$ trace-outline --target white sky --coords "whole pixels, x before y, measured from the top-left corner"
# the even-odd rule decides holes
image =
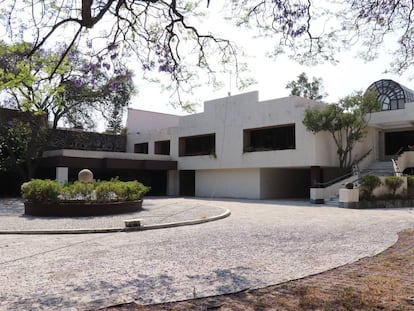
[[[224,22],[217,19],[215,11],[219,8],[213,6],[216,1],[212,1],[209,8],[215,17],[207,17],[207,22],[201,25],[214,32],[221,32],[224,37],[233,39],[238,45],[243,45],[249,56],[248,63],[251,75],[258,83],[243,90],[237,89],[229,74],[223,77],[226,86],[218,91],[207,85],[199,90],[191,99],[199,103],[198,111],[202,111],[202,105],[204,101],[227,96],[230,90],[232,95],[252,91],[259,90],[259,100],[264,100],[289,96],[289,90],[284,87],[289,81],[296,80],[300,73],[305,72],[310,79],[314,77],[323,79],[324,92],[329,94],[324,100],[328,102],[335,102],[339,99],[356,91],[365,89],[372,83],[381,79],[392,79],[409,88],[414,89],[414,81],[409,81],[410,73],[401,76],[384,73],[391,61],[391,56],[384,51],[377,60],[368,63],[357,57],[358,47],[353,47],[348,51],[338,56],[339,64],[333,65],[328,63],[311,67],[302,65],[290,60],[286,55],[282,55],[275,59],[270,59],[265,56],[266,52],[271,52],[264,45],[263,39],[259,40],[254,39],[245,32],[224,24]],[[132,101],[132,108],[175,114],[184,114],[180,109],[176,109],[169,105],[170,94],[161,92],[159,85],[146,82],[137,77],[135,80],[139,94]]]

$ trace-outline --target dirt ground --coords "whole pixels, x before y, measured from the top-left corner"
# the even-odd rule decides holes
[[[254,290],[248,290],[233,294],[163,304],[144,306],[133,303],[125,304],[102,309],[106,311],[145,311],[166,310],[170,311],[187,310],[216,310],[220,311],[231,310],[347,310],[392,310],[397,311],[414,310],[414,230],[407,230],[400,233],[398,242],[394,245],[379,255],[362,259],[354,263],[301,279]]]

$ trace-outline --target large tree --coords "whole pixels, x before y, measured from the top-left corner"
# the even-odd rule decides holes
[[[314,100],[320,100],[327,96],[327,94],[323,92],[323,82],[321,78],[315,78],[314,76],[310,82],[306,74],[307,73],[301,73],[296,80],[290,81],[286,86],[287,89],[290,89],[290,95],[294,95],[303,97],[308,98]]]
[[[336,145],[339,164],[340,168],[346,168],[351,166],[353,161],[352,154],[353,149],[356,143],[362,140],[365,136],[370,113],[378,111],[380,107],[377,99],[377,95],[374,91],[369,91],[364,94],[361,92],[342,98],[337,104],[331,104],[327,105],[322,108],[318,107],[306,108],[303,123],[308,130],[314,133],[326,131],[330,133]]]
[[[20,177],[22,181],[27,181],[32,177],[37,167],[40,156],[43,151],[43,147],[47,139],[47,134],[46,125],[47,121],[46,116],[39,113],[38,114],[18,112],[14,110],[2,109],[0,112],[0,171],[13,172],[17,173]]]
[[[181,1],[145,0],[64,0],[57,2],[53,0],[0,0],[2,21],[11,39],[15,40],[19,36],[28,38],[33,41],[32,57],[42,46],[59,41],[65,46],[63,57],[76,44],[89,41],[96,42],[97,53],[104,54],[115,45],[120,45],[132,53],[145,71],[154,70],[164,72],[171,78],[170,85],[175,92],[188,91],[195,85],[199,85],[197,66],[212,74],[219,70],[218,64],[237,67],[231,71],[239,73],[238,53],[233,43],[202,29],[210,22],[204,19],[210,5],[227,5],[227,10],[220,11],[238,26],[257,29],[260,36],[269,36],[276,45],[274,55],[283,52],[303,62],[310,61],[335,61],[336,54],[356,43],[361,43],[366,58],[373,58],[382,47],[390,47],[390,40],[397,46],[392,53],[394,60],[391,65],[394,71],[401,72],[413,64],[414,58],[412,51],[414,47],[413,27],[414,15],[414,3],[408,0],[398,1],[341,0],[331,1],[299,0],[234,0],[225,2],[198,0]],[[212,75],[203,81],[215,81]],[[212,53],[220,56],[211,58]],[[101,31],[96,30],[99,24]]]
[[[59,122],[73,126],[95,127],[94,117],[98,111],[107,120],[113,119],[113,110],[117,109],[116,122],[119,122],[134,90],[131,71],[121,63],[117,61],[117,51],[113,49],[112,54],[106,58],[102,58],[86,55],[77,50],[71,50],[67,56],[62,61],[57,71],[55,67],[61,56],[61,52],[41,49],[31,60],[27,59],[25,55],[31,51],[32,47],[29,43],[21,43],[9,45],[0,41],[0,91],[9,107],[23,111],[46,112],[55,129]]]

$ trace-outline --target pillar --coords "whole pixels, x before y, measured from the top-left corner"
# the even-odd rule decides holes
[[[63,183],[68,182],[68,167],[56,167],[56,181]]]

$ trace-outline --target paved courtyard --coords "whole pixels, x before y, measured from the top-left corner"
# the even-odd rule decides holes
[[[182,204],[209,209],[230,209],[231,217],[198,225],[125,233],[46,235],[0,235],[0,310],[87,310],[134,300],[143,304],[171,301],[226,293],[274,284],[327,270],[382,251],[397,241],[397,232],[407,228],[414,228],[414,209],[374,210],[354,210],[289,201],[217,200],[167,199],[148,199],[145,204],[156,206],[161,205],[166,209]],[[0,218],[0,227],[5,222],[21,216],[4,213]]]

